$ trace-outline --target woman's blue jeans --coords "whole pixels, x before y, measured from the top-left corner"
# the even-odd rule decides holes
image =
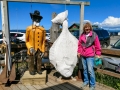
[[[84,84],[89,84],[91,88],[92,87],[95,87],[95,78],[94,67],[93,69],[94,65],[94,57],[82,57],[83,70],[84,80]]]

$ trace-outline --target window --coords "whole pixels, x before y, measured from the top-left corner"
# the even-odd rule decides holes
[[[10,33],[10,36],[13,37],[17,34],[15,33]]]
[[[0,35],[0,39],[3,39],[3,35],[1,33]]]
[[[115,48],[120,48],[120,40],[118,40],[114,45]]]
[[[22,34],[17,34],[17,37],[22,37],[24,35]]]

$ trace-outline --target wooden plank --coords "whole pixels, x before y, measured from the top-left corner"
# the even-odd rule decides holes
[[[120,57],[120,50],[116,49],[102,49],[102,54],[105,55],[116,56]]]
[[[104,86],[100,84],[98,84],[97,82],[96,87],[97,85],[96,90],[115,90],[113,88],[107,87],[104,85]],[[48,75],[49,79],[49,83],[50,82],[54,83],[52,82],[54,81],[55,81],[56,78],[52,75],[55,73],[55,70],[53,71]],[[78,81],[70,81],[69,83],[73,84],[74,85],[79,88],[83,83],[84,82]],[[85,89],[85,90],[89,90],[89,86],[88,85]],[[116,73],[118,77],[119,75],[120,77],[120,75]],[[51,78],[53,80],[53,81],[52,80],[51,82]],[[57,83],[59,82],[54,82],[56,83]]]
[[[72,84],[68,82],[63,83],[61,84],[70,90],[78,90],[79,88]]]
[[[90,2],[80,1],[74,1],[76,2],[72,1],[60,0],[6,0],[8,1],[21,2],[32,2],[39,3],[43,3],[56,4],[66,4],[79,5],[83,2],[84,2],[84,5],[90,5]]]
[[[118,78],[120,78],[120,74],[116,73],[110,71],[97,68],[96,72],[102,73],[108,75]]]
[[[47,85],[53,89],[54,90],[61,90],[61,89],[57,87],[57,86],[50,82],[47,82],[46,85]]]
[[[78,87],[80,87],[81,86],[83,82],[77,81],[73,81],[75,82],[68,82]]]
[[[29,71],[26,71],[20,81],[23,83],[21,84],[27,85],[31,84],[32,85],[36,85],[45,84],[46,82],[46,71],[45,69],[42,73],[42,74],[31,75],[30,76]]]
[[[96,90],[115,90],[115,89],[106,85],[96,82]]]
[[[11,90],[20,90],[20,89],[16,84],[12,84],[10,87],[13,89]]]
[[[4,90],[3,89],[0,84],[0,90]]]
[[[54,90],[46,85],[40,85],[43,89],[41,90]]]
[[[63,85],[65,88],[70,89],[71,86],[73,87],[71,88],[75,88],[75,90],[79,88],[80,86],[80,84],[81,86],[83,82],[77,81],[68,80],[67,83],[68,81],[71,85],[67,85],[67,88],[66,85],[65,87],[66,83],[62,84],[64,82],[60,81],[62,82],[59,82],[59,84]],[[49,77],[48,75],[50,82],[49,80],[49,82],[53,83],[55,82],[52,82],[56,80],[56,79],[57,78],[53,77],[53,73],[56,71],[53,71],[51,75],[50,73]],[[52,81],[50,80],[50,79],[54,80]],[[58,81],[56,82],[55,83],[57,83],[58,83]],[[72,86],[73,85],[75,86]],[[60,86],[60,88],[61,88],[61,87]],[[62,89],[63,89],[63,88],[62,87]]]
[[[28,90],[37,90],[31,85],[25,85]]]
[[[43,88],[39,85],[33,85],[34,88],[38,90],[41,90]]]
[[[38,73],[34,75],[30,75],[29,72],[30,71],[26,71],[23,76],[22,79],[29,79],[33,78],[31,79],[38,78],[46,78],[46,70],[41,73],[43,74],[38,74]]]
[[[52,78],[53,77],[49,75],[49,82],[50,82],[55,85],[59,88],[63,90],[70,90],[68,88],[62,85],[62,82],[58,82],[54,80],[56,79]],[[50,81],[50,79],[51,79],[51,80]]]
[[[12,88],[10,87],[5,87],[5,85],[1,85],[2,89],[5,90],[12,90]]]
[[[25,86],[21,84],[17,84],[17,85],[20,89],[21,90],[28,90]]]

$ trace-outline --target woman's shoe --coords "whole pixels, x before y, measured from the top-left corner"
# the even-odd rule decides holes
[[[86,87],[87,87],[88,84],[83,83],[80,87],[81,90],[82,88],[82,90]]]
[[[90,87],[90,90],[95,90],[95,87]]]

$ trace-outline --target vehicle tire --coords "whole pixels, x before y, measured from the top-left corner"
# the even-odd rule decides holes
[[[102,46],[102,48],[107,48],[109,46],[105,43],[103,43]]]

